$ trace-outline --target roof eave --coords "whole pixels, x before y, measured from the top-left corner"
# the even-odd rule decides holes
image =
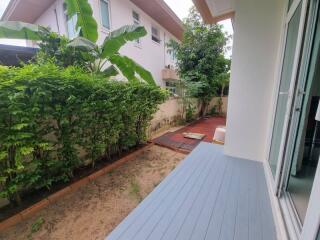
[[[227,12],[217,15],[213,15],[211,12],[206,0],[193,0],[193,3],[200,13],[203,19],[206,24],[214,24],[220,21],[226,20],[227,19],[234,18],[235,12],[236,11],[231,10]]]
[[[182,40],[183,36],[184,28],[184,26],[182,22],[178,17],[171,9],[163,0],[147,0],[149,1],[141,0],[129,0],[138,7],[144,12],[152,18],[159,24],[163,27],[175,37],[179,40]]]
[[[2,16],[1,17],[1,21],[7,21],[9,20],[12,13],[13,12],[18,1],[19,0],[10,0],[9,3],[6,8]]]

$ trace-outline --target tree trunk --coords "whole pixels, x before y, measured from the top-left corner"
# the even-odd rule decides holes
[[[201,101],[201,105],[199,115],[199,117],[204,117],[206,115],[206,111],[208,103],[206,101],[202,100]]]

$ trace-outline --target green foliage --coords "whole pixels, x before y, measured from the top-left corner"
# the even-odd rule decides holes
[[[126,44],[127,41],[132,41],[140,38],[141,37],[145,36],[147,33],[144,27],[140,26],[132,25],[130,26],[124,26],[110,33],[106,38],[102,47],[102,52],[101,57],[104,58],[110,57],[115,54],[117,54],[121,47]]]
[[[55,182],[68,181],[73,177],[74,170],[91,160],[93,167],[96,160],[117,153],[144,142],[146,138],[146,129],[158,105],[166,99],[166,93],[158,87],[142,83],[129,83],[113,81],[107,81],[100,75],[89,74],[78,67],[71,66],[64,69],[51,63],[41,64],[31,64],[18,68],[0,67],[0,182],[1,188],[0,196],[7,197],[13,202],[17,203],[21,202],[20,194],[41,188],[50,188]],[[80,158],[79,151],[86,152],[86,158]]]
[[[0,38],[8,38],[19,39],[40,40],[42,35],[43,34],[49,32],[49,30],[41,26],[36,25],[22,22],[12,21],[1,21],[0,24]]]
[[[185,30],[182,42],[180,45],[175,42],[172,42],[168,45],[176,52],[177,60],[177,65],[180,77],[185,81],[190,96],[197,98],[201,101],[202,105],[200,113],[201,115],[205,114],[205,110],[212,97],[217,96],[220,85],[219,80],[221,79],[220,75],[228,72],[230,67],[230,60],[224,57],[224,52],[228,38],[222,30],[221,25],[207,25],[203,23],[200,15],[194,7],[190,9],[189,17],[185,21]]]
[[[38,217],[40,218],[36,218],[38,219],[32,224],[31,229],[31,233],[34,233],[39,231],[44,223],[45,222],[43,218],[42,217]]]
[[[212,116],[216,116],[218,114],[217,110],[217,106],[213,106],[210,110],[208,114],[208,115]]]
[[[48,32],[41,35],[41,40],[39,43],[40,50],[37,54],[37,62],[40,64],[44,64],[48,62],[52,62],[61,67],[76,66],[80,67],[87,70],[91,70],[88,67],[91,63],[95,61],[96,57],[89,51],[85,49],[77,48],[73,48],[69,47],[69,39],[56,33],[52,32]]]
[[[194,120],[194,116],[195,108],[192,104],[188,104],[190,105],[187,105],[186,110],[186,122],[192,122]]]
[[[137,180],[135,179],[133,179],[130,183],[130,188],[131,188],[129,193],[140,202],[141,202],[143,198],[141,192],[140,186]]]
[[[67,15],[70,17],[77,15],[77,21],[76,28],[80,29],[80,36],[81,36],[93,42],[96,42],[98,38],[98,26],[94,18],[93,17],[93,12],[91,7],[88,1],[86,0],[65,0],[65,1],[67,8]]]

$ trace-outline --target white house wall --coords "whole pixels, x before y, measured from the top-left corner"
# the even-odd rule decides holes
[[[225,150],[226,154],[243,158],[262,161],[266,160],[269,146],[269,141],[273,111],[273,100],[278,78],[277,74],[279,66],[279,55],[285,5],[286,0],[237,0],[235,4],[234,36],[229,96],[227,122],[227,132]]]
[[[176,39],[172,34],[167,31],[130,1],[128,0],[109,0],[110,4],[111,31],[126,25],[133,24],[132,11],[136,11],[140,16],[140,23],[146,28],[148,35],[141,39],[140,45],[131,42],[124,46],[120,51],[120,53],[128,56],[150,71],[155,79],[158,85],[164,86],[164,83],[162,79],[161,70],[167,65],[173,65],[174,63],[168,53],[165,44],[171,39]],[[37,19],[35,23],[49,27],[54,31],[67,36],[67,32],[65,18],[63,10],[63,0],[58,0]],[[103,27],[101,23],[100,8],[100,0],[89,0],[92,7],[94,16],[99,26],[98,25],[99,36],[98,43],[102,43],[109,31]],[[159,44],[151,40],[151,26],[159,27],[161,39],[160,45]],[[55,9],[58,17],[58,23],[55,14]]]

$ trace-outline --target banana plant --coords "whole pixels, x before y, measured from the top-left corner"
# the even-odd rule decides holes
[[[79,32],[79,36],[69,41],[68,46],[84,52],[88,52],[96,58],[88,67],[92,72],[100,73],[107,77],[118,75],[121,72],[123,76],[127,78],[128,81],[135,82],[141,79],[151,85],[155,85],[155,82],[150,72],[137,63],[132,59],[126,56],[121,55],[119,51],[127,42],[136,40],[148,34],[143,26],[131,25],[124,26],[110,33],[105,39],[102,45],[100,46],[96,43],[98,38],[98,26],[96,21],[93,16],[93,12],[88,0],[65,0],[67,10],[67,14],[70,18],[77,14],[76,30]],[[37,25],[22,22],[10,21],[2,21],[0,24],[0,38],[22,39],[40,41],[41,41],[42,36],[51,31],[44,27]]]

